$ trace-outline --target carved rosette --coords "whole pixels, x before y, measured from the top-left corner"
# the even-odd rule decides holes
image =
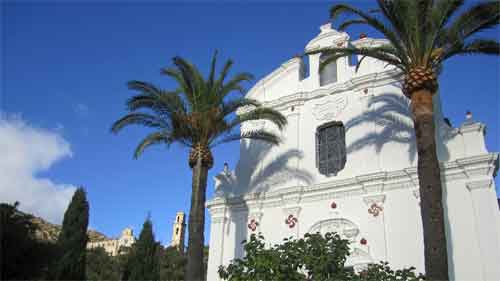
[[[285,223],[286,224],[287,224],[289,228],[294,228],[298,222],[298,219],[292,214],[291,214],[286,218]]]
[[[374,195],[372,196],[368,196],[363,198],[363,200],[368,207],[368,214],[372,215],[375,218],[382,214],[383,210],[383,204],[385,201],[385,195]]]
[[[250,229],[253,232],[255,232],[257,228],[259,225],[259,224],[255,219],[251,219],[247,226],[249,230]]]
[[[378,205],[377,203],[371,203],[373,204],[369,207],[368,212],[370,214],[374,216],[372,217],[376,217],[383,211],[383,207]]]
[[[251,211],[248,217],[247,222],[248,220],[247,228],[253,232],[257,231],[259,227],[263,213],[260,211]]]

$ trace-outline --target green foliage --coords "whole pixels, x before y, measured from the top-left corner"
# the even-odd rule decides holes
[[[139,238],[134,244],[129,255],[129,258],[125,267],[123,280],[158,280],[160,277],[159,249],[160,247],[159,243],[155,241],[151,220],[147,218],[143,225]]]
[[[143,139],[136,149],[134,154],[135,158],[139,157],[146,148],[152,145],[164,144],[169,145],[175,142],[191,148],[199,143],[210,148],[218,144],[241,139],[256,139],[276,144],[280,141],[279,137],[273,133],[262,130],[247,131],[243,136],[237,132],[241,123],[254,120],[267,120],[281,128],[286,125],[287,119],[279,112],[269,108],[264,108],[258,101],[244,98],[242,95],[245,91],[241,84],[254,78],[250,73],[240,73],[228,80],[228,73],[233,63],[231,60],[226,61],[217,78],[216,71],[217,53],[212,58],[210,72],[206,80],[195,66],[183,58],[177,57],[173,58],[174,67],[162,69],[161,73],[174,80],[178,88],[171,90],[165,90],[147,82],[137,81],[130,81],[127,87],[140,93],[132,97],[126,103],[129,113],[114,123],[111,130],[115,133],[130,125],[141,125],[155,130]],[[237,110],[244,108],[248,109],[239,115],[235,114]]]
[[[147,147],[154,145],[164,145],[168,147],[173,143],[177,143],[192,149],[194,160],[190,158],[190,165],[203,157],[199,170],[193,169],[192,202],[198,202],[191,207],[189,231],[188,252],[189,259],[187,272],[190,279],[202,279],[203,265],[203,258],[202,248],[204,244],[203,230],[205,206],[204,208],[207,172],[213,165],[212,148],[219,144],[242,139],[252,139],[275,144],[280,142],[279,136],[272,131],[267,131],[262,129],[247,131],[243,133],[238,132],[242,123],[255,120],[266,120],[280,130],[287,124],[287,119],[280,112],[270,108],[265,108],[256,100],[248,99],[243,96],[245,90],[241,83],[250,81],[254,77],[248,73],[239,73],[229,79],[228,75],[233,62],[228,59],[217,75],[217,53],[215,53],[211,62],[208,77],[204,77],[195,65],[180,57],[173,57],[174,67],[162,69],[160,73],[174,80],[176,84],[176,88],[169,90],[162,89],[150,83],[141,81],[130,81],[127,86],[138,93],[126,102],[128,113],[113,124],[111,129],[112,133],[117,133],[125,127],[132,125],[140,125],[154,130],[139,143],[134,153],[134,157],[138,158]]]
[[[59,235],[57,245],[59,251],[57,262],[54,266],[53,278],[57,280],[85,280],[86,250],[86,245],[88,240],[87,233],[89,210],[89,205],[87,201],[85,192],[83,188],[78,188],[75,192],[64,216],[61,233]]]
[[[122,261],[117,257],[113,257],[108,255],[103,248],[99,247],[87,251],[87,255],[86,274],[87,280],[93,281],[104,280],[120,280],[121,274],[121,269],[123,265],[120,262]]]
[[[284,239],[283,243],[275,245],[269,248],[265,246],[264,237],[252,234],[249,241],[244,241],[245,257],[234,261],[226,267],[222,266],[219,269],[219,275],[222,279],[232,281],[256,281],[263,280],[276,281],[280,280],[301,281],[311,280],[332,281],[342,280],[349,281],[367,281],[371,280],[392,281],[420,281],[424,280],[422,275],[417,276],[412,268],[394,271],[385,263],[369,265],[367,269],[359,273],[354,272],[351,267],[344,267],[349,251],[349,242],[338,235],[333,233],[328,233],[324,236],[318,234],[306,234],[304,238],[298,239]]]
[[[40,241],[35,238],[35,226],[31,221],[29,216],[24,215],[17,211],[18,204],[17,202],[13,205],[0,203],[0,236],[1,240],[0,253],[0,264],[1,280],[16,280],[43,279],[47,278],[47,274],[49,262],[53,259],[56,253],[56,248],[54,244],[46,241]]]
[[[187,263],[186,256],[174,247],[161,248],[160,259],[160,274],[161,280],[185,280],[184,276],[185,272],[185,267]]]
[[[439,72],[444,61],[456,55],[466,55],[477,54],[496,55],[500,54],[500,45],[497,38],[483,38],[479,37],[482,31],[492,28],[498,25],[500,18],[500,1],[482,1],[464,9],[465,0],[419,1],[395,0],[378,0],[378,10],[364,11],[348,5],[342,4],[334,5],[330,10],[330,15],[333,21],[344,15],[350,17],[339,24],[339,29],[343,30],[353,25],[361,25],[372,28],[381,33],[391,44],[375,47],[360,47],[350,46],[346,48],[332,48],[314,51],[314,53],[326,52],[332,55],[325,61],[321,64],[321,68],[340,57],[356,54],[363,56],[372,57],[393,65],[406,72],[416,66],[431,68]]]

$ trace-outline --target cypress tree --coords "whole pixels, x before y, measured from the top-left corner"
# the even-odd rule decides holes
[[[128,280],[159,280],[160,276],[159,271],[159,254],[158,250],[159,244],[155,241],[150,218],[148,217],[144,223],[139,238],[135,243],[131,252],[131,259],[129,265],[129,271]]]
[[[64,215],[62,229],[59,235],[57,243],[59,251],[59,258],[53,274],[54,279],[59,280],[85,280],[86,252],[88,219],[89,213],[89,206],[84,189],[81,187],[76,190],[68,207]]]

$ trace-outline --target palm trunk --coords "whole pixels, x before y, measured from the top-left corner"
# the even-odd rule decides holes
[[[418,172],[421,207],[421,214],[423,226],[425,254],[425,262],[426,280],[449,280],[448,275],[447,248],[444,221],[444,215],[442,199],[442,187],[439,162],[437,156],[435,136],[435,127],[433,117],[433,110],[432,93],[427,90],[419,90],[412,93],[411,97],[418,156]]]
[[[189,215],[188,228],[188,235],[187,264],[185,277],[187,281],[199,281],[204,279],[203,253],[204,243],[205,206],[208,167],[202,164],[202,159],[199,155],[197,161],[192,170],[192,186],[191,207]]]

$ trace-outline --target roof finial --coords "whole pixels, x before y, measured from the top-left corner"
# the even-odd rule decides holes
[[[332,22],[328,21],[327,22],[320,26],[321,33],[324,33],[329,31],[332,30],[331,23]]]
[[[466,120],[471,120],[472,119],[472,115],[471,111],[467,111],[466,114]]]

